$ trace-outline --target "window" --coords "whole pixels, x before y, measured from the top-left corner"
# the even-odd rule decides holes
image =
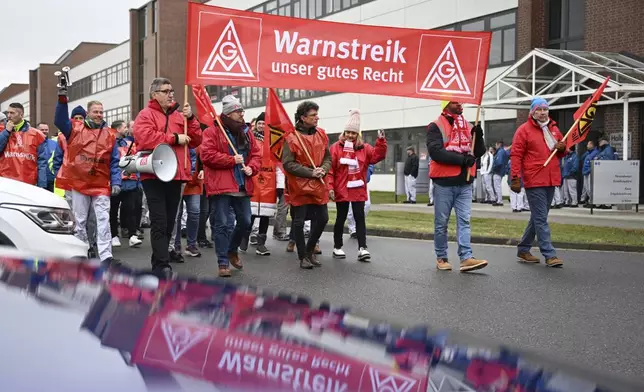
[[[158,9],[159,5],[157,0],[153,0],[152,11],[152,25],[153,31],[151,32],[156,33],[158,30],[158,15],[159,17]]]
[[[130,106],[128,105],[104,111],[104,117],[107,124],[110,127],[111,123],[117,120],[121,120],[127,122],[131,120]]]
[[[138,21],[139,39],[142,39],[146,37],[148,29],[147,28],[147,6],[142,8],[141,8],[138,13]]]
[[[557,49],[584,50],[585,18],[585,4],[584,0],[549,0],[548,5],[548,47]]]
[[[485,141],[488,146],[493,145],[498,141],[501,140],[503,141],[505,145],[511,145],[514,134],[517,128],[516,119],[510,119],[508,120],[502,120],[486,121],[484,130],[485,134]]]
[[[130,82],[130,61],[126,60],[105,70],[103,70],[74,82],[71,87],[69,93],[69,98],[71,101],[83,98],[100,92],[108,89],[120,86]]]

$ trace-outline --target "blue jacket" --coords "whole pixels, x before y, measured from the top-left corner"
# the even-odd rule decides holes
[[[58,143],[55,150],[53,159],[52,170],[54,177],[56,177],[60,168],[62,165],[64,157],[64,152],[63,150]]]
[[[137,172],[137,180],[125,179],[121,179],[121,191],[127,192],[136,190],[138,188],[140,175]],[[128,141],[134,141],[127,138],[118,138],[117,136],[116,143],[117,147],[126,147]]]
[[[599,155],[598,153],[597,159],[602,160],[618,160],[619,158],[613,147],[609,144],[599,148],[600,150]]]
[[[37,186],[43,188],[47,189],[47,182],[48,162],[50,155],[47,154],[47,140],[45,140],[37,147],[37,161],[38,175]],[[10,137],[11,133],[5,129],[0,134],[0,153],[4,152]],[[14,130],[14,132],[25,132],[32,127],[30,125],[26,120],[20,130]]]
[[[599,149],[597,148],[592,149],[594,150],[589,151],[587,155],[586,154],[584,160],[583,164],[582,173],[585,177],[585,175],[589,175],[591,171],[591,161],[595,159],[599,153]]]
[[[507,171],[510,154],[503,147],[497,150],[494,156],[494,161],[492,171],[495,174],[503,176]]]
[[[367,174],[367,183],[369,183],[371,176],[373,173],[375,169],[375,166],[372,164],[371,163],[368,167]]]
[[[56,140],[52,139],[47,139],[46,142],[47,142],[46,149],[46,154],[48,158],[48,162],[55,154],[58,144]],[[53,183],[55,179],[55,175],[52,169],[48,164],[47,171],[47,179],[48,183]]]
[[[197,158],[196,149],[189,149],[190,158],[191,164],[191,175],[195,175],[194,174],[197,169]]]
[[[575,151],[571,151],[563,158],[562,173],[562,178],[576,178],[578,174],[579,170],[579,159]]]
[[[68,106],[67,102],[63,102],[59,101],[56,107],[54,123],[57,128],[62,132],[68,141],[70,139],[72,128],[72,124],[69,115]],[[121,186],[122,184],[121,178],[122,172],[120,168],[119,169],[120,154],[118,147],[118,143],[115,143],[112,150],[110,162],[111,180],[111,186]],[[101,130],[107,126],[104,120],[100,125]]]

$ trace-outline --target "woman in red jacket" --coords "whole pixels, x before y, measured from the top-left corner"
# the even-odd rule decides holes
[[[329,174],[326,178],[328,185],[330,198],[336,202],[337,210],[336,221],[334,227],[334,243],[333,258],[346,258],[346,254],[342,251],[344,225],[347,217],[350,204],[354,215],[359,248],[358,257],[359,261],[367,262],[371,257],[366,245],[366,227],[364,211],[364,206],[367,199],[367,172],[370,164],[375,164],[383,160],[386,156],[387,148],[384,132],[380,129],[375,147],[363,142],[360,132],[360,115],[358,109],[351,109],[350,116],[338,141],[331,146],[332,164]]]

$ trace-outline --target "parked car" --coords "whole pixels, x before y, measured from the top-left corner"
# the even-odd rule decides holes
[[[75,226],[74,216],[66,201],[53,193],[35,186],[6,178],[0,178],[0,246],[16,248],[20,251],[41,255],[45,257],[78,258],[87,258],[89,246],[73,235]]]

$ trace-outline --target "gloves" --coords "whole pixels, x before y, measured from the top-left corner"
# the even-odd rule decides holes
[[[472,136],[478,138],[483,138],[483,130],[480,125],[477,125],[472,128]]]
[[[116,185],[113,185],[111,189],[111,196],[115,196],[119,195],[121,191],[121,187]]]
[[[464,155],[463,163],[463,167],[469,167],[467,168],[474,166],[474,165],[476,162],[476,158],[472,155],[471,155],[467,154],[469,155]]]
[[[65,98],[68,94],[67,87],[62,87],[58,89],[58,96],[65,96]]]
[[[564,142],[560,141],[556,143],[555,148],[558,151],[556,152],[562,153],[564,152],[566,148],[566,144]]]
[[[335,201],[335,194],[334,190],[329,190],[329,198],[333,201]]]
[[[521,179],[518,177],[513,177],[511,180],[511,182],[510,187],[513,192],[518,193],[521,191]]]

